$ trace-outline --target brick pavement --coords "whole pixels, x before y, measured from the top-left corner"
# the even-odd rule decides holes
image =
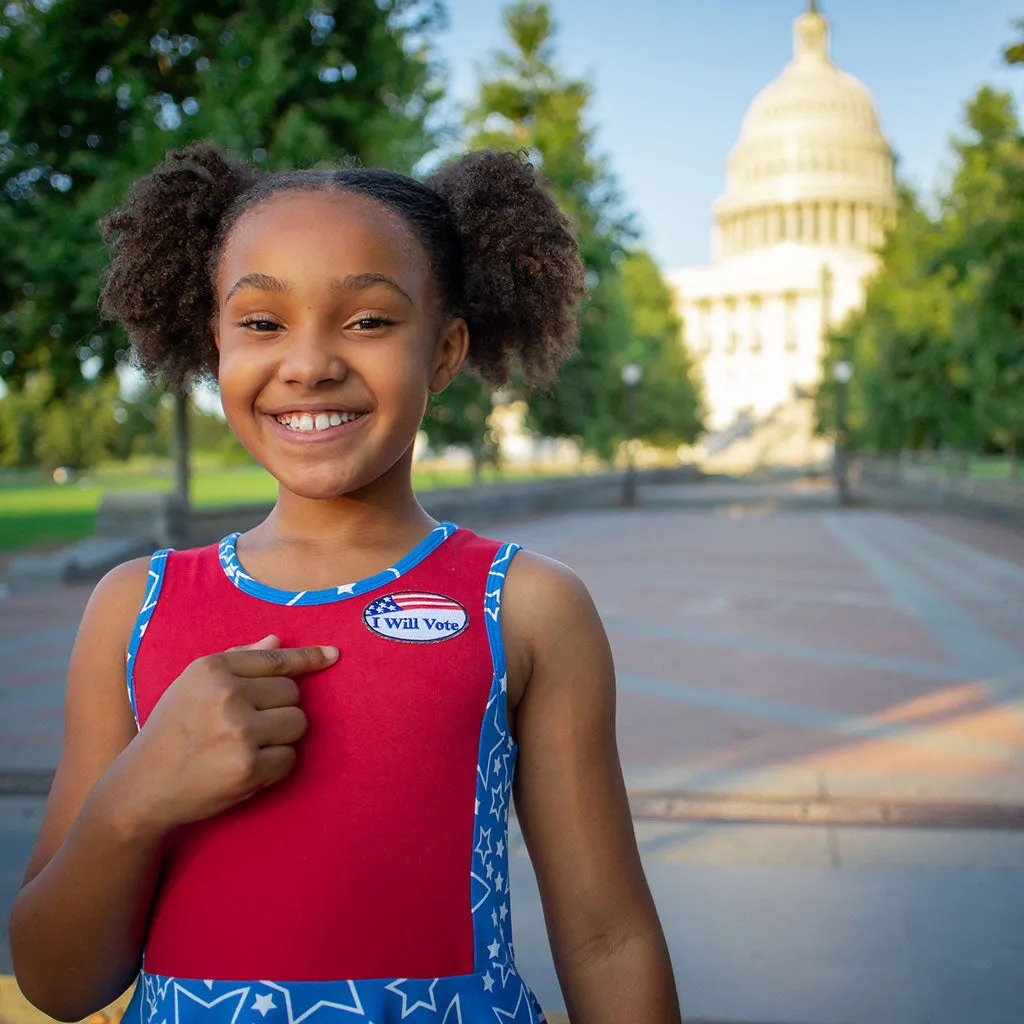
[[[588,583],[609,630],[619,674],[619,743],[630,787],[799,797],[828,795],[1024,803],[1024,536],[1009,530],[930,513],[897,515],[875,510],[788,509],[776,493],[754,506],[733,505],[725,488],[719,508],[674,507],[667,487],[652,508],[574,514],[507,525],[494,532],[565,561]],[[687,1012],[712,1019],[827,1024],[1003,1024],[1024,1019],[1024,991],[1016,980],[1024,968],[1024,832],[637,822],[638,839],[670,938]],[[53,765],[59,742],[62,672],[88,588],[69,588],[50,595],[0,601],[0,769]],[[550,1007],[559,1003],[532,876],[520,840],[516,848],[516,923],[524,972]],[[13,862],[23,857],[25,830],[5,829],[11,799],[0,801],[0,888],[9,889]]]

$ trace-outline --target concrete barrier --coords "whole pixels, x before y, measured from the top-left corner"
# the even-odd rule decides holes
[[[188,516],[167,492],[119,492],[104,495],[97,514],[97,534],[48,555],[14,557],[10,561],[3,581],[8,593],[19,594],[71,582],[95,581],[117,564],[164,547],[202,546],[213,543],[232,531],[246,531],[265,519],[273,504],[251,504],[192,510]],[[426,511],[439,520],[449,519],[470,526],[582,508],[613,507],[620,503],[625,473],[610,473],[503,482],[475,487],[452,488],[424,491],[419,497]],[[686,466],[669,469],[638,470],[637,479],[640,485],[694,483],[704,479],[698,468]]]
[[[437,520],[447,519],[470,525],[585,508],[615,507],[620,503],[625,473],[620,472],[557,477],[521,481],[506,481],[474,487],[448,488],[423,491],[418,496],[425,510]],[[189,543],[196,546],[212,543],[232,531],[246,531],[266,518],[272,505],[233,505],[214,509],[193,510],[190,524]],[[696,467],[683,466],[669,469],[639,470],[636,478],[641,486],[699,482],[704,477]]]
[[[933,467],[890,459],[858,458],[851,469],[854,494],[884,505],[945,510],[961,514],[981,516],[1024,527],[1024,481],[975,479],[968,476],[939,472]]]

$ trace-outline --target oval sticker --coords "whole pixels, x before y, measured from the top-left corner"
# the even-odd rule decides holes
[[[381,597],[367,605],[363,613],[364,624],[373,632],[383,637],[406,642],[427,643],[448,639],[460,634],[468,625],[468,615],[464,607],[455,600],[439,594],[423,592],[400,592]]]

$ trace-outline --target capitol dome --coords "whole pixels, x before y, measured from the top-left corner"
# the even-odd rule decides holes
[[[870,250],[879,245],[896,207],[892,152],[880,129],[874,102],[864,84],[836,67],[830,57],[829,25],[812,0],[807,11],[796,18],[794,55],[781,74],[755,97],[744,119],[739,140],[729,157],[726,192],[715,204],[714,256],[717,261],[788,242],[812,245]]]

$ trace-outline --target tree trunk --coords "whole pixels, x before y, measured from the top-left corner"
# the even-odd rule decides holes
[[[484,421],[475,425],[472,443],[473,475],[473,482],[474,486],[480,486],[483,481],[483,477],[482,473],[484,460],[484,436],[486,427]]]
[[[175,546],[188,546],[190,531],[190,452],[189,429],[189,399],[186,392],[173,392],[174,410],[171,449],[173,464],[173,484],[170,502],[170,541]]]

